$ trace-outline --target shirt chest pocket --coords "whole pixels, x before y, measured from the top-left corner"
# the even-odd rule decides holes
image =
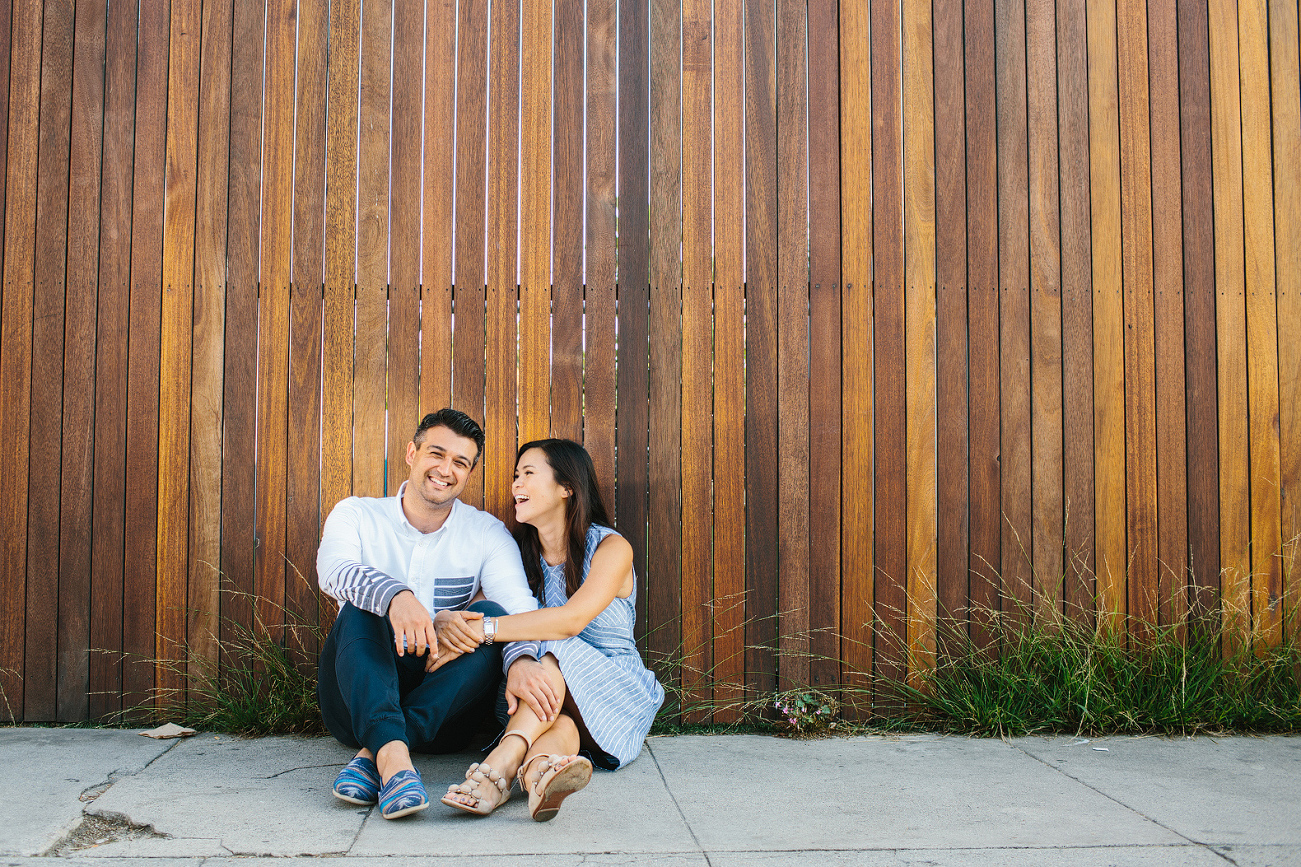
[[[430,583],[432,587],[432,610],[451,609],[457,609],[465,607],[472,597],[476,581],[475,575],[460,577],[442,577],[433,579]]]

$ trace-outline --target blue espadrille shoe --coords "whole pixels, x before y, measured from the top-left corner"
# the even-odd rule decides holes
[[[340,800],[353,804],[367,806],[376,804],[381,787],[381,777],[374,762],[370,759],[359,756],[350,761],[337,775],[334,782],[333,793]]]
[[[404,770],[396,773],[384,784],[379,793],[379,806],[384,819],[395,819],[424,809],[429,806],[429,801],[418,770]]]

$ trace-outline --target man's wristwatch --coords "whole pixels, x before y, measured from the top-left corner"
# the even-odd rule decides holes
[[[484,637],[483,644],[494,644],[497,628],[496,618],[486,617],[482,621]]]

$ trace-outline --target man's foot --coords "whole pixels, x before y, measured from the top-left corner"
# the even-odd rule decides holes
[[[359,755],[349,762],[336,776],[333,787],[333,795],[343,801],[356,805],[369,806],[377,803],[381,785],[380,774],[374,762],[368,757]]]
[[[381,813],[385,819],[395,819],[425,809],[429,806],[429,800],[418,771],[412,769],[398,771],[385,783],[379,793],[379,804]]]

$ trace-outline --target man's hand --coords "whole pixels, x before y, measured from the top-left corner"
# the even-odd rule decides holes
[[[403,656],[408,651],[418,656],[424,655],[427,648],[433,658],[438,657],[438,639],[434,625],[426,609],[410,590],[403,590],[393,597],[388,608],[388,617],[393,627],[396,649],[399,656]]]
[[[437,612],[433,620],[439,641],[444,650],[449,649],[464,653],[471,653],[480,645],[483,636],[482,627],[483,613],[471,611],[456,611],[444,609]]]
[[[514,715],[521,700],[533,710],[540,720],[554,721],[561,708],[562,699],[555,691],[544,666],[536,660],[529,657],[522,657],[512,664],[507,674],[507,682],[505,693],[509,714]]]

